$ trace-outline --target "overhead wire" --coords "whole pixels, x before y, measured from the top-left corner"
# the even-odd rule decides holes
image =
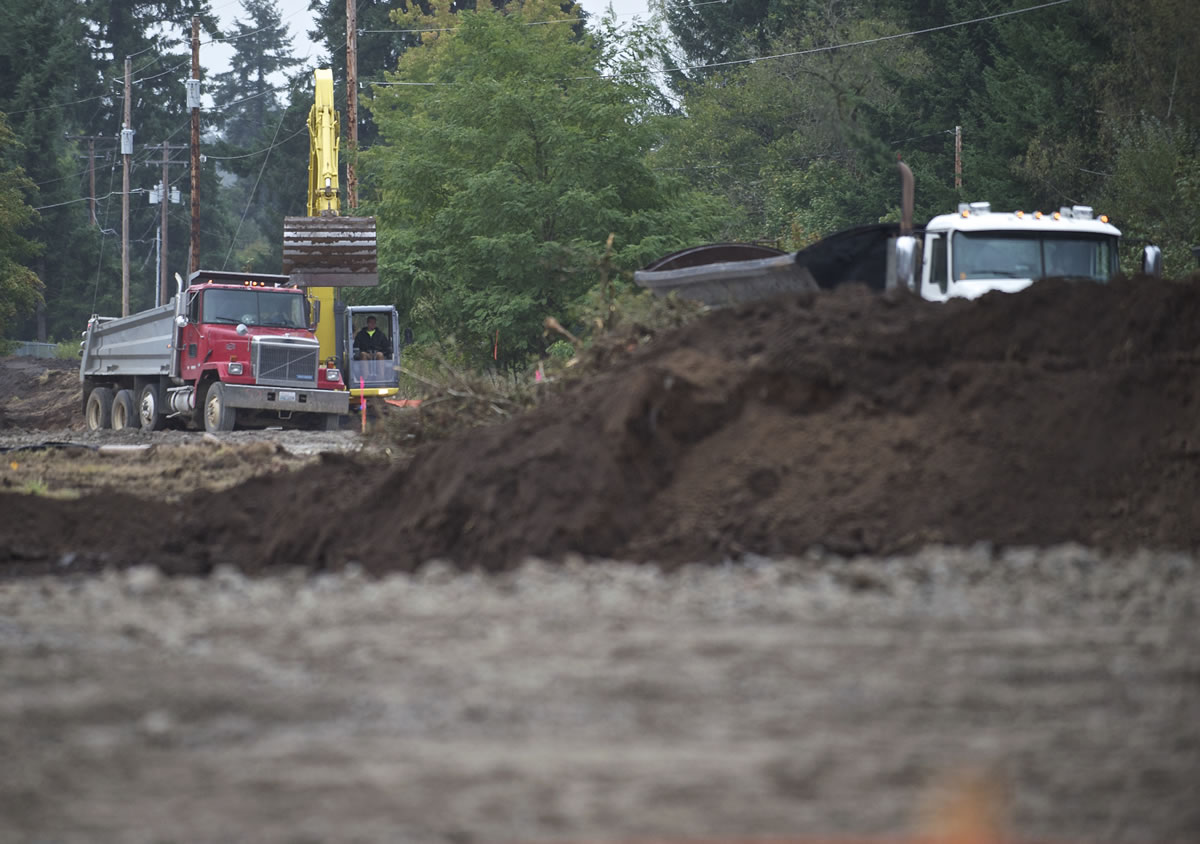
[[[104,251],[105,239],[101,236],[97,265],[93,296],[92,311],[94,314],[98,298],[98,291]],[[111,209],[111,205],[105,203],[105,211],[104,224],[101,228],[102,235],[107,228],[109,215]],[[110,196],[115,180],[116,164],[114,162],[110,169]]]
[[[222,161],[237,160],[256,156],[264,153],[268,153],[278,146],[282,146],[308,129],[307,123],[299,129],[282,140],[273,143],[268,147],[252,152],[243,154],[228,156],[220,156],[208,155],[207,158],[211,160]]]
[[[247,199],[247,203],[231,241],[230,246],[222,266],[223,271],[227,265],[241,228],[247,215],[269,158],[269,151],[275,147],[275,142],[286,115],[283,115],[277,124],[271,147],[267,149],[268,154],[264,159],[258,175]]]
[[[1035,6],[1011,10],[928,28],[838,44],[743,59],[632,71],[628,71],[562,78],[548,81],[572,81],[615,80],[681,71],[707,69],[757,63],[763,61],[832,52],[838,50],[872,45],[883,42],[938,32],[1012,16],[1024,14],[1070,3],[1075,0],[1052,0]],[[416,83],[401,81],[373,82],[369,84],[384,87],[410,85],[422,86],[455,85],[464,84],[457,82],[430,82]]]
[[[460,25],[453,27],[410,29],[357,29],[358,34],[408,34],[428,32],[440,32],[453,31],[464,26]],[[587,22],[589,18],[578,17],[542,21],[520,22],[521,26],[531,26],[564,23],[574,23]],[[730,0],[703,0],[703,2],[682,4],[683,7],[687,8],[717,4],[727,4]],[[621,13],[614,17],[636,17],[643,12]]]
[[[865,46],[903,38],[908,38],[1036,11],[1073,2],[1075,0],[1052,0],[1040,5],[1007,11],[923,29],[832,45],[750,58],[692,65],[680,65],[669,68],[576,77],[571,78],[575,80],[608,79],[669,73],[682,70],[694,70],[733,66],[771,60],[823,53],[848,48]]]

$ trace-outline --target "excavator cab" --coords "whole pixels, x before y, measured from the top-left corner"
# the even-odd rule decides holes
[[[355,390],[362,390],[369,395],[388,395],[394,393],[399,385],[400,356],[402,347],[398,312],[395,307],[383,305],[347,306],[343,316],[343,329],[346,340],[342,347],[347,350],[343,360],[339,362],[348,387]]]

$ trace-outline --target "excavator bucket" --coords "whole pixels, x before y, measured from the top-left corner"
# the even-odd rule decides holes
[[[312,217],[284,217],[283,272],[297,285],[307,287],[375,286],[379,284],[376,230],[374,217],[316,216]]]

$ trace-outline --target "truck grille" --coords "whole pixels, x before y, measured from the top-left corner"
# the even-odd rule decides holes
[[[256,384],[316,388],[319,346],[316,342],[278,339],[255,341],[253,362]]]

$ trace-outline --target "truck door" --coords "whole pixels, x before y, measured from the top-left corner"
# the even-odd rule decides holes
[[[200,316],[200,301],[201,297],[197,294],[191,294],[189,298],[187,311],[188,323],[181,329],[180,354],[180,376],[185,380],[194,380],[200,377],[201,363],[200,351],[203,338],[201,333]]]
[[[943,233],[926,233],[919,292],[923,298],[941,301],[946,298],[949,282],[948,239]]]

